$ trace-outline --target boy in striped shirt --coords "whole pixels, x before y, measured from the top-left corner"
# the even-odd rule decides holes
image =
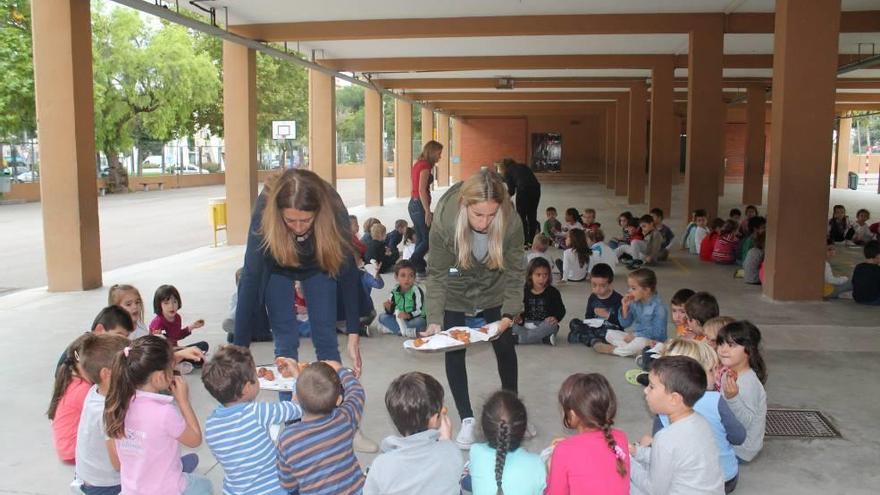
[[[278,466],[282,486],[292,493],[298,489],[300,495],[341,495],[362,493],[365,480],[354,453],[352,441],[361,419],[365,402],[364,390],[352,371],[333,361],[315,362],[301,372],[297,381],[297,396],[304,412],[303,421],[288,426],[279,437],[278,454]]]
[[[225,471],[223,486],[223,495],[288,495],[288,491],[281,486],[275,461],[276,455],[275,445],[270,435],[270,426],[276,425],[302,417],[302,410],[296,402],[289,401],[271,402],[255,402],[259,387],[255,363],[249,349],[227,344],[217,351],[203,369],[202,380],[207,390],[221,405],[215,409],[205,423],[206,441],[213,454]],[[294,375],[298,374],[297,362],[287,357],[281,367],[290,370]]]

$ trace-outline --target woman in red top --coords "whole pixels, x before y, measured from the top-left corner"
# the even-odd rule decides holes
[[[413,165],[411,171],[412,182],[411,197],[408,208],[411,219],[417,235],[417,240],[410,260],[415,266],[417,273],[423,277],[426,273],[425,255],[428,251],[428,234],[432,220],[430,187],[434,180],[433,169],[435,165],[441,158],[443,147],[439,142],[432,140],[425,144],[419,158]]]

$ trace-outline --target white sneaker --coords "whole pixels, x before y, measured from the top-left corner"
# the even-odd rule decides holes
[[[353,449],[358,452],[367,453],[374,453],[378,452],[378,446],[375,442],[363,435],[362,431],[358,429],[355,434],[353,440]]]
[[[394,334],[391,330],[381,323],[376,323],[376,327],[380,334]]]
[[[533,423],[529,422],[527,422],[526,431],[524,436],[528,439],[533,438],[537,435],[537,431],[536,428]]]
[[[471,446],[475,441],[474,429],[475,427],[475,419],[471,417],[462,420],[460,431],[456,437],[455,442],[460,449],[465,450],[469,450]]]
[[[418,337],[418,333],[419,333],[418,329],[406,326],[404,326],[401,331],[401,335],[407,338],[413,339]]]

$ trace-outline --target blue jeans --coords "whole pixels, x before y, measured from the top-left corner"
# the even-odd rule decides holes
[[[307,303],[309,322],[317,359],[341,361],[336,334],[337,308],[337,282],[326,274],[320,272],[301,282],[304,294]],[[292,280],[279,274],[271,274],[265,292],[265,300],[270,322],[275,338],[275,355],[298,359],[298,352],[301,322],[297,321],[294,306],[294,285]]]
[[[420,199],[411,198],[408,207],[410,216],[413,223],[413,227],[417,235],[417,241],[410,259],[416,268],[417,273],[424,273],[426,269],[425,255],[427,254],[429,247],[428,241],[429,231],[426,221],[424,208]]]
[[[79,489],[86,495],[118,495],[121,491],[121,485],[99,487],[83,484]],[[188,477],[188,473],[192,473],[199,464],[199,457],[195,452],[181,456],[182,470]],[[186,491],[186,494],[200,495],[203,493],[213,493],[210,482],[209,481],[207,486],[210,491],[196,491],[192,492]]]
[[[187,485],[182,495],[214,495],[213,486],[210,480],[206,476],[190,473],[183,473],[187,481]]]
[[[379,322],[396,335],[401,335],[401,330],[397,321],[397,320],[393,314],[382,313],[379,317]],[[406,321],[406,325],[408,328],[415,329],[418,331],[424,331],[427,326],[426,317],[416,317]]]

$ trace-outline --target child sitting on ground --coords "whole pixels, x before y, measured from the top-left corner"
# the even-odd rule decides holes
[[[549,345],[555,345],[560,322],[564,317],[566,310],[560,293],[552,284],[551,266],[544,258],[534,258],[528,265],[523,301],[524,312],[516,316],[512,330],[516,338],[516,344],[534,344],[542,342]]]
[[[64,360],[56,370],[53,391],[48,410],[46,414],[52,423],[53,444],[60,460],[66,463],[74,463],[77,438],[77,430],[84,401],[89,390],[92,385],[84,374],[80,365],[80,358],[82,345],[91,334],[87,333],[81,335],[69,345],[64,355]]]
[[[618,330],[607,330],[604,342],[593,343],[593,349],[601,353],[622,356],[630,356],[638,354],[647,346],[654,346],[658,342],[663,342],[668,338],[666,329],[668,311],[656,291],[657,279],[655,273],[651,269],[640,268],[630,273],[627,279],[629,289],[627,295],[623,297],[619,314],[620,327],[626,328],[632,326],[633,332],[626,332]]]
[[[601,224],[596,222],[596,213],[595,209],[591,208],[586,208],[581,218],[581,222],[585,229],[585,230],[594,232],[600,228],[601,228]]]
[[[645,390],[646,401],[651,413],[668,416],[669,425],[660,430],[653,438],[647,437],[629,447],[632,455],[632,494],[724,494],[724,479],[719,460],[719,453],[712,427],[704,417],[694,411],[695,404],[705,394],[708,384],[705,370],[696,360],[685,356],[661,357],[655,361],[649,374],[649,385]]]
[[[734,447],[737,457],[744,462],[750,462],[762,450],[766,424],[767,400],[764,385],[767,379],[766,367],[760,352],[761,334],[759,329],[749,321],[738,321],[726,325],[719,331],[716,343],[722,369],[720,379],[720,390],[734,414],[747,430],[746,439],[743,444]]]
[[[604,242],[604,232],[600,229],[593,231],[587,231],[587,237],[588,243],[592,252],[590,256],[590,272],[598,264],[606,264],[613,270],[617,269],[618,259],[613,249],[608,244]]]
[[[372,230],[372,226],[376,224],[381,224],[380,220],[374,217],[370,217],[365,220],[363,227],[363,231],[364,233],[361,237],[361,242],[365,245],[369,245],[369,242],[373,239],[371,235]],[[367,258],[366,261],[370,261]]]
[[[751,245],[743,260],[743,277],[746,284],[761,285],[760,274],[760,270],[764,260],[765,232],[760,230],[755,236],[751,236],[746,240],[752,240]]]
[[[831,242],[839,243],[847,240],[847,235],[850,231],[852,227],[852,223],[846,214],[846,210],[844,206],[839,204],[833,206],[832,215],[828,222],[827,237],[833,241]]]
[[[749,227],[749,222],[752,218],[760,216],[756,206],[752,205],[747,205],[744,210],[746,216],[741,220],[739,228],[740,234],[743,237],[750,235],[752,231]]]
[[[641,259],[646,265],[655,265],[668,259],[668,252],[666,248],[667,240],[663,234],[657,230],[652,215],[644,215],[640,220],[640,228],[644,237],[645,250]],[[641,264],[633,262],[632,266],[636,268]]]
[[[758,235],[763,235],[766,231],[766,221],[765,217],[755,216],[748,219],[747,224],[746,235],[741,241],[737,250],[737,259],[740,264],[743,264],[746,256],[756,240]],[[739,233],[742,234],[742,229]]]
[[[352,241],[361,258],[365,257],[366,251],[366,244],[358,237],[359,227],[357,216],[353,215],[349,215],[350,227],[351,232],[352,236]]]
[[[414,252],[415,246],[417,242],[417,235],[415,230],[411,227],[407,227],[404,235],[403,248],[401,252],[401,259],[405,260],[409,260]]]
[[[622,233],[621,237],[613,237],[609,242],[612,248],[616,249],[622,244],[628,244],[630,241],[630,231],[629,227],[634,217],[630,211],[623,211],[618,217],[618,225],[620,226]]]
[[[537,233],[533,239],[530,249],[526,254],[526,264],[539,257],[547,261],[552,267],[554,263],[551,257],[547,253],[551,241],[541,233]]]
[[[122,493],[142,493],[198,495],[212,492],[211,482],[204,476],[192,474],[197,458],[185,468],[180,455],[179,444],[196,449],[202,442],[201,428],[190,402],[187,382],[184,378],[173,374],[175,359],[172,348],[166,340],[153,334],[136,340],[116,355],[113,362],[104,416],[107,437],[113,441],[108,443],[111,463],[120,469]]]
[[[622,302],[623,296],[613,289],[614,271],[606,264],[597,264],[592,269],[590,273],[591,294],[588,299],[585,315],[586,320],[601,318],[606,321],[600,326],[596,327],[576,318],[571,320],[568,338],[569,343],[582,343],[590,347],[597,341],[601,341],[605,338],[605,334],[608,329],[620,329],[620,324],[618,316]]]
[[[725,221],[719,218],[715,218],[710,224],[710,232],[702,240],[698,253],[701,261],[709,262],[714,261],[712,257],[716,243],[721,234],[721,231],[725,224]]]
[[[835,276],[831,266],[830,261],[836,254],[835,244],[828,239],[826,249],[826,258],[824,268],[824,284],[825,282],[824,294],[830,298],[838,298],[842,293],[853,291],[853,286],[848,277],[844,275],[839,276]]]
[[[149,326],[150,333],[162,335],[172,347],[178,346],[178,341],[189,336],[195,330],[204,326],[204,320],[200,319],[187,326],[182,326],[182,319],[178,311],[182,308],[182,300],[177,289],[171,285],[161,285],[154,293],[153,303],[154,317]],[[204,352],[208,352],[208,344],[204,342],[199,342],[191,345],[199,348]]]
[[[389,299],[384,302],[385,312],[379,316],[379,328],[382,333],[401,335],[408,338],[417,338],[418,334],[426,329],[427,325],[424,309],[425,295],[421,287],[416,284],[416,273],[414,265],[409,260],[401,260],[394,267],[394,275],[397,285],[392,289]]]
[[[566,236],[565,243],[565,249],[562,260],[556,260],[556,265],[561,274],[561,281],[568,281],[577,282],[585,280],[588,274],[589,264],[589,259],[591,254],[591,250],[587,244],[586,235],[583,229],[575,229],[569,231]]]
[[[718,365],[718,357],[714,350],[704,342],[679,339],[672,339],[664,349],[663,356],[687,356],[699,362],[707,374],[708,389],[694,405],[694,410],[705,418],[711,426],[719,452],[719,460],[723,475],[725,493],[731,493],[736,487],[738,479],[738,462],[733,447],[742,444],[746,437],[746,430],[730,409],[719,392],[714,389],[714,381],[715,371]],[[653,435],[670,424],[669,416],[662,414],[654,417]]]
[[[688,331],[687,326],[687,314],[685,309],[685,305],[688,299],[696,293],[692,289],[684,288],[678,290],[673,296],[670,302],[671,319],[675,327],[676,336],[680,337],[685,335]]]
[[[693,339],[696,335],[688,330],[688,318],[685,306],[686,302],[695,294],[693,290],[685,288],[677,291],[673,296],[670,302],[670,311],[672,323],[675,325],[675,333],[677,338]],[[629,383],[635,382],[644,386],[648,385],[647,373],[656,359],[660,357],[664,348],[664,344],[659,344],[652,347],[646,347],[639,356],[636,357],[636,365],[644,372],[637,374],[633,371],[628,371],[626,376]]]
[[[724,224],[720,231],[711,253],[712,261],[718,264],[734,264],[736,260],[737,247],[739,242],[738,233],[739,223],[732,219],[728,219]]]
[[[276,495],[287,495],[287,491],[281,488],[276,463],[275,446],[270,433],[271,427],[302,418],[302,410],[296,402],[289,401],[259,402],[255,400],[260,390],[256,367],[252,354],[247,348],[231,345],[227,345],[220,348],[204,367],[201,378],[205,388],[219,404],[205,422],[205,439],[212,453],[224,470],[223,491],[230,494],[247,494],[256,493]],[[278,369],[281,374],[296,378],[299,374],[299,366],[295,360],[288,358],[278,358]]]
[[[707,226],[708,222],[707,212],[703,209],[696,209],[692,214],[692,221],[688,226],[682,242],[682,250],[688,250],[691,255],[699,255],[701,245],[703,240],[710,232]]]
[[[380,223],[376,223],[371,228],[371,235],[372,239],[367,243],[367,251],[364,258],[365,262],[370,262],[374,260],[381,265],[386,273],[392,268],[399,258],[399,252],[396,246],[392,248],[385,243],[386,235],[386,231],[385,226]]]
[[[851,225],[852,235],[850,237],[853,243],[857,245],[862,245],[874,239],[874,233],[870,231],[870,226],[868,222],[871,213],[866,209],[858,209],[856,216],[856,221]]]
[[[129,340],[118,335],[110,334],[87,334],[80,349],[80,366],[86,379],[95,384],[89,388],[84,401],[77,431],[76,450],[75,486],[85,495],[118,495],[121,490],[120,474],[111,463],[108,452],[103,417],[105,406],[105,398],[108,394],[112,362],[115,356],[129,345]]]
[[[365,398],[364,390],[352,371],[333,361],[314,362],[303,370],[296,382],[296,395],[304,414],[302,421],[287,426],[280,436],[278,442],[278,468],[282,487],[289,492],[294,492],[298,489],[300,495],[331,494],[356,494],[363,489],[365,479],[354,454],[352,443],[363,413]]]
[[[701,341],[705,339],[703,325],[712,318],[719,316],[720,312],[719,306],[716,298],[710,293],[701,291],[696,293],[685,302],[685,311],[687,315],[687,332],[682,336],[685,338]]]
[[[385,405],[391,419],[400,436],[388,436],[381,443],[381,454],[376,457],[369,469],[364,488],[364,495],[405,495],[417,493],[421,495],[443,495],[459,492],[459,483],[464,467],[464,460],[460,450],[452,441],[452,427],[444,406],[444,390],[442,385],[430,375],[420,372],[411,372],[399,376],[390,384],[385,395]]]
[[[552,449],[546,495],[588,494],[593,495],[628,495],[630,488],[630,457],[627,449],[628,441],[625,433],[613,427],[617,408],[616,394],[605,377],[597,373],[585,374],[580,373],[569,376],[563,383],[558,394],[559,404],[562,410],[562,420],[564,428],[576,430],[576,434],[558,442]]]
[[[403,241],[406,230],[408,227],[408,222],[404,219],[399,219],[395,221],[395,228],[387,234],[385,241],[387,246],[393,250],[399,250],[399,244]]]
[[[663,236],[664,242],[663,247],[667,250],[672,246],[672,242],[675,236],[671,229],[666,225],[664,223],[664,213],[662,209],[658,208],[654,208],[650,210],[650,214],[654,222],[654,228]]]
[[[647,248],[642,231],[639,226],[640,219],[631,216],[628,220],[628,224],[624,229],[626,233],[625,237],[625,241],[620,241],[615,249],[615,253],[621,261],[625,262],[635,260],[642,261]]]
[[[111,305],[101,309],[93,321],[90,327],[90,333],[101,334],[108,333],[118,335],[127,338],[134,332],[134,326],[130,314],[124,309],[119,306]],[[67,353],[67,349],[62,353],[56,364],[55,372],[56,376],[61,367],[68,360]]]
[[[555,238],[557,246],[561,249],[567,249],[566,243],[568,238],[567,235],[570,231],[577,230],[583,230],[584,228],[580,221],[580,215],[576,208],[568,208],[565,213],[564,221],[561,225],[560,231],[556,234]]]
[[[554,239],[561,232],[562,226],[557,218],[558,214],[556,208],[551,206],[545,210],[545,214],[546,218],[543,224],[542,232],[547,238]]]
[[[853,298],[855,302],[863,304],[876,305],[880,305],[880,242],[873,240],[865,244],[863,250],[865,261],[856,265],[852,276]]]
[[[134,286],[123,284],[115,284],[108,290],[108,306],[116,305],[121,307],[126,310],[129,314],[135,327],[133,332],[129,336],[130,341],[138,338],[149,334],[149,330],[144,321],[144,308],[142,299],[140,293]]]
[[[725,326],[736,321],[734,318],[727,316],[717,316],[706,321],[703,325],[703,330],[705,338],[702,342],[706,342],[713,350],[717,348],[717,337],[721,329]]]
[[[737,231],[742,218],[742,211],[738,208],[734,207],[729,211],[729,215],[728,220],[734,221],[737,225]]]
[[[484,405],[481,415],[481,426],[486,442],[473,444],[470,451],[470,478],[465,478],[462,483],[465,489],[471,488],[472,493],[477,494],[505,493],[509,494],[540,495],[544,493],[546,478],[546,468],[539,455],[530,453],[521,446],[527,430],[527,412],[524,404],[514,393],[506,390],[499,390],[491,395]],[[459,493],[455,491],[447,493]]]

